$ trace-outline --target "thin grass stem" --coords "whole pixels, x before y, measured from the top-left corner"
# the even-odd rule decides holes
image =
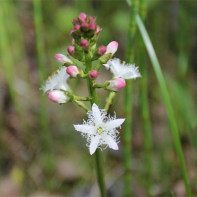
[[[123,143],[124,171],[124,196],[129,197],[130,197],[132,192],[131,191],[131,148],[132,128],[132,88],[131,81],[128,80],[125,89],[125,95],[124,93],[125,100],[124,104],[125,116],[126,119],[125,124],[123,135]],[[134,44],[136,29],[136,23],[135,18],[138,11],[138,5],[139,1],[137,0],[132,0],[132,2],[130,10],[130,23],[128,35],[128,43],[126,57],[126,61],[131,64],[134,60]]]
[[[4,22],[5,15],[4,6],[4,1],[0,1],[0,46],[1,52],[0,54],[5,76],[5,80],[6,80],[8,86],[8,90],[15,109],[18,114],[20,113],[19,105],[18,105],[17,101],[17,97],[15,89],[15,85],[14,78],[15,78],[14,73],[14,63],[13,56],[10,50],[10,45],[8,36]]]
[[[44,67],[45,63],[44,46],[43,38],[42,33],[43,33],[42,20],[43,22],[42,15],[42,10],[41,5],[42,1],[40,0],[33,0],[34,21],[35,26],[36,42],[37,56],[38,66],[39,86],[41,86],[41,83],[44,81],[46,72]],[[49,151],[51,142],[51,139],[48,127],[48,121],[45,98],[41,95],[40,96],[40,106],[39,121],[39,125],[41,130],[43,150],[45,151]]]
[[[173,135],[174,145],[178,155],[181,170],[184,181],[186,192],[188,197],[191,197],[191,193],[189,183],[188,176],[184,159],[183,152],[179,135],[177,125],[175,118],[175,117],[171,103],[165,80],[162,72],[160,66],[158,59],[155,52],[149,36],[143,23],[139,15],[137,15],[136,18],[137,25],[141,34],[142,37],[152,64],[154,70],[158,81],[160,86],[163,97],[167,110],[171,127],[172,135]]]

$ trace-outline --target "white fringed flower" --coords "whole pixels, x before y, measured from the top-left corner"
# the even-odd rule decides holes
[[[67,91],[71,90],[70,89],[67,83],[67,78],[68,80],[69,76],[66,71],[67,68],[63,66],[64,67],[61,67],[50,76],[48,78],[45,83],[42,87],[41,89],[42,89],[44,93],[49,92],[47,91],[58,90],[62,90],[60,89]]]
[[[122,123],[126,120],[124,119],[116,119],[116,117],[107,116],[105,110],[100,110],[96,104],[92,104],[92,111],[87,112],[88,116],[88,120],[86,121],[81,125],[74,125],[75,130],[76,130],[83,133],[81,134],[88,139],[87,140],[89,149],[91,155],[95,152],[98,147],[102,149],[101,145],[106,145],[105,148],[108,147],[115,150],[118,150],[118,137],[119,131],[115,128],[121,127]]]
[[[121,60],[117,58],[112,58],[114,59],[111,59],[105,64],[104,65],[106,69],[111,71],[113,73],[114,77],[115,78],[132,79],[136,79],[137,77],[141,77],[141,75],[137,66],[136,68],[135,65],[130,64],[126,64],[126,63],[121,61]]]

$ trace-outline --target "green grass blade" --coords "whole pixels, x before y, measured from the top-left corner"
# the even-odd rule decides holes
[[[131,80],[127,80],[127,84],[125,88],[124,101],[124,106],[125,116],[126,120],[125,120],[123,136],[123,155],[124,161],[123,159],[124,167],[124,196],[129,197],[131,196],[131,149],[132,129],[132,94],[133,90],[132,85],[132,81]],[[134,46],[136,30],[136,23],[135,18],[138,11],[138,5],[139,1],[137,0],[133,0],[130,9],[130,22],[128,36],[128,42],[126,54],[126,61],[129,63],[133,63],[134,59]]]
[[[137,25],[138,27],[145,44],[147,51],[149,56],[156,75],[158,81],[160,86],[163,97],[167,110],[171,127],[174,143],[175,148],[177,152],[181,169],[182,174],[184,181],[186,192],[188,197],[191,197],[191,193],[189,185],[188,176],[186,168],[184,159],[183,152],[178,131],[177,124],[175,118],[169,95],[164,78],[163,74],[161,70],[160,65],[155,52],[152,44],[148,34],[144,25],[139,15],[136,16]]]
[[[5,79],[8,85],[8,90],[10,94],[15,110],[19,113],[20,110],[19,110],[16,97],[17,96],[16,93],[14,85],[15,85],[14,78],[14,63],[13,56],[10,49],[10,45],[8,36],[4,22],[4,16],[5,18],[4,11],[4,1],[1,1],[0,4],[0,52],[2,64],[5,76]]]
[[[44,39],[42,35],[43,31],[42,22],[42,12],[41,5],[42,1],[40,0],[35,0],[33,1],[34,15],[34,20],[36,37],[36,41],[37,57],[38,66],[39,84],[39,88],[45,79],[46,71],[44,65],[45,67],[45,63],[44,44]],[[50,143],[50,135],[48,127],[48,120],[46,106],[45,102],[45,98],[40,92],[40,105],[39,122],[41,131],[42,139],[42,143],[44,151],[49,151]]]

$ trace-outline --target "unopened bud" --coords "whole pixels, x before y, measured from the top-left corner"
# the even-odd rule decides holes
[[[72,22],[74,25],[77,24],[79,22],[77,18],[76,18],[75,19],[74,18]]]
[[[84,22],[86,20],[87,16],[86,14],[82,12],[83,13],[80,13],[78,17],[81,22]]]
[[[99,54],[101,55],[105,54],[106,50],[106,47],[104,46],[100,46],[98,49]]]
[[[73,27],[70,31],[71,36],[72,35],[74,31]]]
[[[102,31],[101,30],[100,26],[97,26],[96,31],[97,35],[98,34]]]
[[[74,27],[75,30],[78,31],[80,30],[80,25],[78,24],[77,23]]]
[[[68,63],[72,63],[72,62],[69,58],[62,54],[56,54],[55,57],[56,61],[60,62],[62,64]]]
[[[109,83],[109,87],[108,85],[107,89],[115,91],[119,91],[120,90],[126,86],[126,84],[125,80],[121,78],[116,78],[118,79],[110,80]]]
[[[89,46],[89,44],[87,40],[81,40],[80,42],[80,46],[85,48]]]
[[[96,19],[96,17],[89,17],[90,24],[91,23],[95,23]]]
[[[96,79],[98,76],[98,72],[95,70],[93,70],[89,72],[89,75],[91,79]]]
[[[96,30],[96,24],[94,23],[93,22],[90,26],[90,30]]]
[[[69,99],[64,93],[63,91],[57,90],[53,90],[49,92],[48,97],[50,100],[56,103],[66,103]]]
[[[118,42],[114,41],[110,42],[107,46],[107,49],[105,53],[106,54],[111,53],[113,56],[116,51],[117,51],[118,47]]]
[[[82,25],[82,29],[86,31],[87,30],[89,29],[89,24],[87,23],[83,23]]]
[[[78,68],[75,66],[68,66],[66,71],[71,77],[75,77],[80,74]]]
[[[72,38],[72,44],[75,44],[75,40],[76,39]]]
[[[73,46],[69,46],[67,49],[68,53],[71,55],[73,55],[75,52],[75,47]]]

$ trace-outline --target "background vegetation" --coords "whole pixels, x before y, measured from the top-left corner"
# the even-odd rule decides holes
[[[23,196],[40,197],[85,196],[96,197],[99,193],[97,189],[94,167],[94,158],[89,155],[85,140],[74,131],[73,124],[81,121],[87,115],[74,104],[59,105],[51,102],[43,95],[39,88],[48,75],[60,66],[54,59],[55,53],[67,53],[67,46],[71,45],[71,39],[69,32],[72,26],[72,20],[81,12],[85,12],[89,15],[97,16],[97,23],[103,28],[98,45],[107,45],[110,41],[115,40],[119,42],[119,49],[115,56],[124,60],[127,46],[129,25],[129,13],[130,9],[126,1],[119,0],[2,0],[0,4],[0,173],[0,197],[19,197]],[[196,12],[197,0],[177,0],[173,1],[161,0],[148,0],[147,5],[147,14],[145,22],[149,34],[158,57],[169,91],[182,144],[190,185],[193,195],[197,195],[197,117],[196,113],[197,83],[197,16]],[[140,52],[142,45],[139,31],[137,28],[134,46],[134,63],[139,66],[141,73],[146,68],[146,80],[141,84],[140,79],[133,82],[132,98],[133,102],[132,131],[132,173],[132,190],[133,196],[186,196],[178,158],[174,146],[166,109],[160,87],[148,56],[146,57],[143,66]],[[109,190],[109,196],[118,197],[122,196],[123,185],[122,142],[120,142],[120,151],[104,150],[104,160],[107,186]],[[150,128],[151,148],[148,153],[150,160],[150,166],[147,162],[147,152],[146,148],[147,136],[144,132],[144,117],[140,110],[143,103],[143,95],[139,92],[142,85],[146,86],[148,97],[149,118],[145,124]],[[120,91],[109,111],[116,111],[118,117],[124,117],[123,100],[124,91]],[[80,95],[86,95],[87,91],[84,81],[75,82],[69,81]],[[100,99],[101,105],[105,100],[106,92],[100,92]]]

